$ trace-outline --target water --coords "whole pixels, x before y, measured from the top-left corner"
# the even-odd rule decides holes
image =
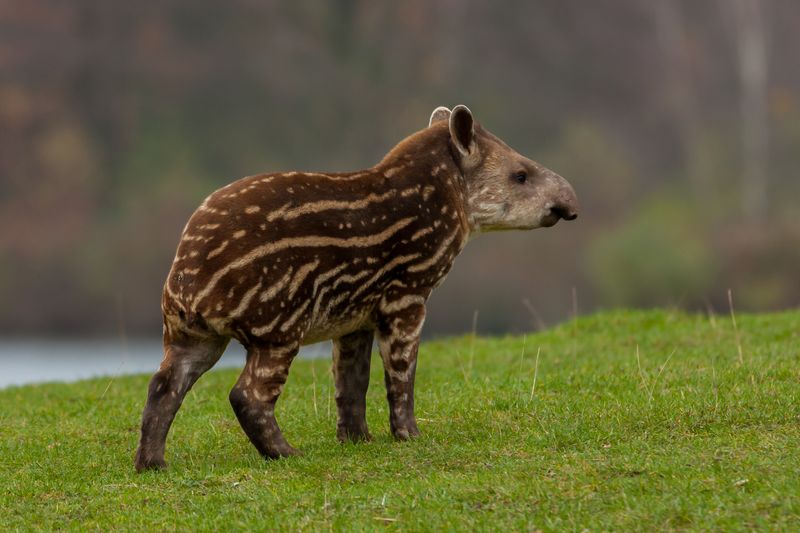
[[[142,373],[152,374],[157,368],[163,356],[160,340],[140,340],[124,342],[117,340],[52,341],[48,340],[0,340],[0,388],[22,384],[58,381],[67,382],[94,377]],[[239,344],[232,340],[221,359],[214,368],[243,367],[246,353]],[[331,352],[330,342],[303,347],[299,356],[306,358],[329,357]]]

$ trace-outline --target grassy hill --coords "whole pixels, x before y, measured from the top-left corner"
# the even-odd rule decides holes
[[[335,441],[335,410],[328,360],[296,361],[276,413],[289,442],[306,452],[304,457],[269,462],[261,460],[240,429],[226,399],[237,372],[212,370],[192,390],[177,417],[167,445],[168,471],[136,475],[132,463],[148,376],[97,379],[73,384],[27,386],[0,390],[0,521],[6,529],[204,529],[367,530],[382,527],[410,530],[516,530],[793,529],[800,520],[800,312],[737,316],[738,330],[727,315],[713,317],[658,311],[602,313],[536,335],[490,339],[465,337],[426,343],[421,349],[417,383],[417,415],[423,436],[412,443],[395,443],[390,438],[379,359],[374,355],[368,418],[374,442],[342,446]]]

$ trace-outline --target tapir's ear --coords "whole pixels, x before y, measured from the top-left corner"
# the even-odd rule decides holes
[[[448,120],[452,112],[447,107],[441,106],[435,109],[432,113],[429,120],[429,127],[436,122]]]
[[[458,105],[453,109],[449,119],[449,129],[452,140],[457,149],[464,155],[468,155],[474,150],[474,134],[473,117],[471,112],[465,105]]]

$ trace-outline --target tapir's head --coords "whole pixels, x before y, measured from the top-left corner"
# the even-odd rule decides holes
[[[507,144],[474,121],[472,114],[466,106],[458,105],[451,111],[444,107],[437,108],[431,116],[429,125],[442,121],[448,121],[453,156],[465,179],[467,187],[468,215],[474,231],[482,232],[499,230],[528,229],[553,226],[559,219],[574,220],[578,213],[578,201],[572,186],[561,176],[510,148]]]

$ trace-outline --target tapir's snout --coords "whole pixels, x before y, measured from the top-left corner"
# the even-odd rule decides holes
[[[576,219],[578,215],[579,207],[577,196],[572,186],[562,177],[556,175],[559,182],[559,190],[553,206],[551,208],[551,213],[561,219],[571,221]]]

